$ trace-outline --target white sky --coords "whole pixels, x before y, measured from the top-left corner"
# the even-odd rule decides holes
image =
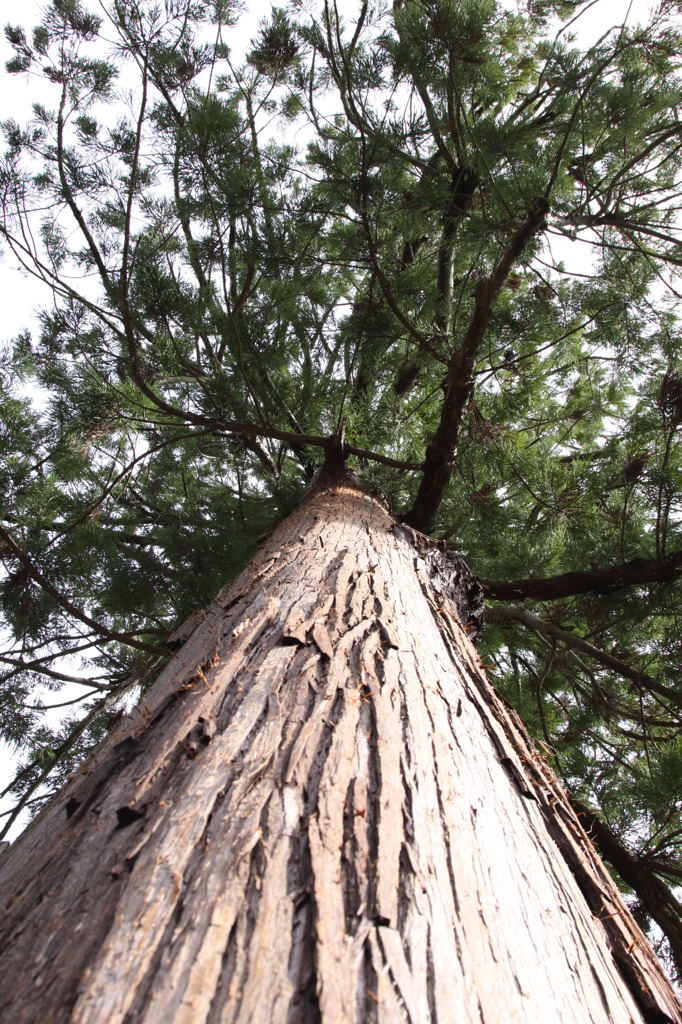
[[[11,254],[1,253],[0,258],[0,300],[2,311],[0,326],[0,342],[8,341],[23,328],[31,325],[33,311],[50,303],[50,291],[15,267]],[[30,117],[32,103],[43,100],[48,105],[53,102],[54,90],[45,87],[38,78],[6,74],[4,64],[13,54],[3,35],[0,41],[0,121],[10,117],[22,124]],[[653,4],[648,0],[588,0],[583,15],[572,27],[583,43],[592,42],[610,28],[626,19],[629,24],[648,21]],[[39,21],[43,3],[36,0],[22,0],[21,5],[5,0],[0,0],[3,26],[7,21],[24,26],[28,38],[32,29]],[[250,14],[231,35],[230,44],[235,50],[246,44],[257,28],[258,21],[269,13],[270,4],[260,1],[247,3]],[[0,792],[11,778],[13,757],[10,748],[0,741]],[[10,839],[15,838],[26,824],[26,819],[20,819],[11,831]],[[59,696],[53,695],[52,702],[69,699],[66,688]],[[0,810],[5,810],[13,801],[0,801]],[[85,5],[96,11],[99,5],[92,0]],[[516,7],[514,0],[504,0],[506,7]]]

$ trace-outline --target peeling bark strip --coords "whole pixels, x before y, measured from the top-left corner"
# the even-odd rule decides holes
[[[0,1012],[3,1021],[88,1024],[279,1024],[546,1022],[612,1024],[682,1021],[677,999],[562,793],[519,722],[495,694],[453,609],[451,571],[371,497],[343,483],[315,491],[278,530],[235,584],[219,594],[146,699],[103,744],[2,860],[3,914],[0,930]]]

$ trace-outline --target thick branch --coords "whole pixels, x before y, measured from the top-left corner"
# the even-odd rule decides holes
[[[429,532],[451,477],[464,413],[473,393],[477,355],[496,300],[510,271],[532,238],[545,228],[545,217],[549,208],[546,200],[540,197],[534,201],[533,208],[502,254],[490,276],[476,286],[474,312],[468,329],[460,347],[454,352],[449,362],[443,403],[439,425],[425,452],[425,471],[413,507],[403,518],[406,522],[423,532]]]
[[[446,334],[450,331],[453,282],[453,266],[456,235],[460,224],[471,204],[478,182],[478,176],[470,167],[461,167],[452,172],[450,198],[445,213],[442,233],[438,253],[437,287],[439,304],[439,309],[436,321],[436,330],[442,334]]]
[[[547,636],[559,641],[567,647],[585,654],[605,667],[610,669],[621,676],[631,680],[643,689],[665,698],[678,708],[682,707],[682,696],[674,689],[658,682],[650,676],[633,668],[626,663],[601,650],[582,638],[536,616],[523,607],[511,605],[497,605],[486,609],[486,617],[488,621],[507,622],[518,622],[537,633]]]
[[[352,455],[362,460],[373,461],[383,465],[403,470],[416,471],[424,469],[423,463],[413,463],[400,460],[364,449],[359,448],[351,444],[346,443],[344,450],[347,455]]]
[[[615,567],[590,571],[576,571],[540,579],[534,578],[511,580],[498,580],[476,577],[487,599],[510,601],[527,599],[542,600],[556,600],[580,594],[589,593],[607,594],[617,590],[633,586],[642,586],[647,584],[671,582],[678,578],[682,570],[682,551],[660,560],[639,558]]]

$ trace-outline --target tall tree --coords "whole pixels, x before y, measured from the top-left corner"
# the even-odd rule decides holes
[[[276,532],[231,588],[222,590],[138,708],[98,749],[16,846],[2,877],[6,908],[0,930],[3,1017],[22,1022],[224,1021],[303,1022],[538,1020],[543,1012],[560,1021],[682,1021],[678,1001],[556,783],[519,722],[488,684],[463,628],[477,625],[477,589],[463,563],[403,525],[329,461],[316,488]]]
[[[345,958],[344,1000],[363,963],[361,1014],[439,1018],[450,982],[434,959],[435,935],[455,943],[460,902],[457,874],[449,880],[456,910],[427,908],[416,882],[433,858],[450,867],[460,761],[441,745],[461,740],[455,719],[461,686],[482,720],[501,715],[506,746],[487,725],[488,760],[495,757],[511,781],[499,794],[521,831],[534,785],[554,785],[491,690],[448,681],[446,702],[423,664],[424,704],[413,705],[404,654],[415,646],[391,594],[355,579],[325,607],[325,588],[340,586],[347,542],[320,534],[330,559],[311,578],[318,603],[297,625],[266,612],[267,600],[298,607],[275,568],[286,553],[268,546],[262,600],[269,629],[251,636],[254,611],[228,624],[236,639],[243,627],[267,667],[231,689],[196,697],[196,641],[174,654],[192,628],[179,624],[234,577],[280,521],[299,503],[324,463],[347,462],[406,525],[464,553],[491,607],[479,645],[502,693],[518,709],[591,826],[594,840],[633,897],[636,917],[662,931],[672,971],[680,969],[679,427],[682,422],[682,378],[674,291],[679,266],[679,36],[664,2],[645,27],[617,26],[584,51],[570,34],[580,8],[553,0],[510,12],[493,1],[364,4],[344,22],[335,5],[274,10],[239,65],[229,51],[234,12],[228,3],[116,0],[101,21],[76,0],[55,0],[31,37],[7,27],[17,55],[8,68],[20,75],[39,71],[55,88],[55,104],[36,106],[29,126],[8,122],[1,179],[4,243],[30,272],[52,288],[53,304],[41,314],[40,337],[24,334],[7,351],[1,541],[5,625],[16,640],[2,656],[3,734],[25,752],[11,790],[22,807],[38,807],[109,729],[95,754],[109,782],[89,760],[84,779],[41,817],[36,867],[69,813],[60,865],[78,847],[129,895],[108,889],[99,923],[124,933],[167,884],[155,873],[180,851],[160,787],[185,747],[183,802],[207,799],[186,833],[177,892],[154,919],[162,937],[141,950],[121,1020],[165,1012],[151,989],[174,960],[169,943],[193,884],[208,899],[224,866],[195,863],[199,842],[210,840],[205,743],[212,759],[225,747],[236,780],[247,748],[232,744],[269,687],[260,719],[240,742],[249,748],[249,778],[261,796],[244,795],[251,831],[230,871],[246,915],[206,922],[207,960],[235,981],[230,1000],[258,967],[250,942],[278,934],[278,912],[302,932],[278,997],[335,1020],[332,975],[310,972],[328,945]],[[603,1019],[679,1019],[646,954],[608,923],[604,927],[630,994],[613,997],[611,973],[598,981],[606,993]],[[291,804],[283,786],[302,715],[328,736]],[[58,996],[58,1005],[99,1020],[110,975],[105,952],[92,988],[74,989],[77,971]],[[48,691],[82,684],[85,695],[57,732],[42,721]],[[292,864],[342,893],[342,921],[284,867]],[[97,853],[111,826],[95,827],[105,804],[118,823],[111,866]],[[467,993],[489,961],[473,942],[461,973]],[[415,781],[422,772],[436,800],[413,816]],[[288,910],[254,895],[280,878]],[[17,389],[18,380],[44,388],[40,412]],[[408,729],[423,732],[430,763],[416,760]],[[158,811],[123,790],[143,778]],[[139,717],[151,706],[162,717],[140,740]],[[303,532],[297,571],[304,573],[315,529]],[[187,986],[196,949],[178,945]],[[491,799],[500,781],[469,792],[470,803]],[[114,721],[134,695],[138,713],[124,727]],[[211,719],[224,706],[221,744],[213,743]],[[429,815],[441,816],[439,839],[423,835]],[[596,867],[583,898],[609,883]],[[163,722],[172,684],[181,706]],[[341,861],[324,853],[340,829]],[[385,791],[399,823],[376,803]],[[471,656],[458,634],[454,661]],[[217,649],[199,658],[199,680]],[[392,732],[402,722],[403,738],[396,748]]]

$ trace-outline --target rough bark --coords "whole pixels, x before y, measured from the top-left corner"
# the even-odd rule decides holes
[[[647,857],[636,857],[627,849],[607,824],[591,811],[589,807],[572,796],[571,803],[603,858],[607,860],[626,884],[631,887],[645,910],[661,929],[668,939],[671,954],[678,976],[682,977],[682,905],[668,885],[650,869],[656,867],[655,861],[648,861]]]
[[[682,1022],[676,997],[553,777],[520,724],[489,685],[455,607],[472,584],[464,567],[407,528],[397,526],[378,501],[343,482],[320,488],[282,525],[236,583],[218,595],[148,695],[6,854],[0,872],[4,909],[0,932],[1,1011],[7,1021],[148,1024],[411,1022]]]

